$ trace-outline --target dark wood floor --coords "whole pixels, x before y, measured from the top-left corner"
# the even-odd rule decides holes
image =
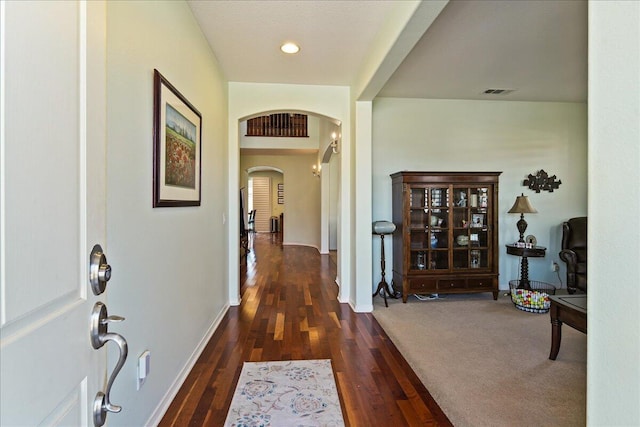
[[[353,312],[349,305],[337,302],[336,266],[329,256],[319,255],[316,249],[297,246],[281,246],[276,235],[258,234],[252,243],[253,247],[241,269],[242,305],[230,308],[161,421],[160,426],[223,426],[244,361],[259,361],[314,359],[331,359],[346,425],[353,426],[447,426],[451,424],[372,315]]]

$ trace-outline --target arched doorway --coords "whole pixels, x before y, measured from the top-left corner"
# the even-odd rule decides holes
[[[345,303],[353,303],[352,296],[355,296],[355,268],[353,260],[353,250],[356,237],[354,229],[355,225],[354,211],[355,207],[351,140],[353,136],[351,121],[352,117],[350,92],[348,87],[336,86],[325,86],[258,84],[229,82],[228,127],[228,214],[224,217],[229,220],[228,232],[229,252],[237,250],[240,238],[237,234],[239,215],[239,200],[240,152],[241,122],[249,118],[267,112],[294,111],[327,118],[334,121],[340,128],[342,146],[340,150],[339,159],[337,240],[338,252],[338,261],[336,282],[339,286],[338,301]],[[226,271],[229,288],[228,300],[231,305],[240,305],[239,282],[239,259],[229,256],[228,263],[229,267]],[[285,199],[288,193],[289,174],[285,171]],[[331,138],[326,137],[322,142],[323,146],[329,145]],[[285,219],[284,233],[286,238],[289,221]],[[306,175],[311,176],[310,165],[306,163]],[[289,205],[286,201],[285,214],[289,211]]]
[[[282,114],[288,111],[279,110],[258,113],[238,119],[239,187],[245,189],[248,199],[250,176],[255,173],[266,174],[277,172],[283,174],[281,188],[274,187],[272,178],[272,206],[276,206],[276,210],[286,215],[287,223],[282,237],[284,245],[291,244],[313,246],[322,254],[328,254],[333,251],[333,259],[339,264],[337,255],[340,247],[338,236],[338,225],[340,221],[339,201],[340,189],[340,151],[342,126],[340,121],[315,113],[303,112],[309,116],[309,132],[307,138],[274,138],[249,136],[247,120],[270,114]],[[339,274],[335,281],[340,285]],[[273,208],[265,210],[273,212]],[[278,206],[281,200],[283,206]]]
[[[282,170],[271,166],[252,166],[242,173],[240,187],[246,189],[247,209],[248,212],[255,210],[254,229],[255,232],[278,232],[273,228],[272,220],[275,216],[279,222],[280,214],[284,214],[284,174]]]

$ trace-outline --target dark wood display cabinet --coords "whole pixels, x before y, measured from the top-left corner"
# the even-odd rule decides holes
[[[397,228],[393,235],[393,286],[395,291],[402,293],[403,303],[412,294],[424,295],[439,294],[491,292],[496,300],[499,292],[498,285],[499,254],[498,245],[498,188],[500,172],[403,172],[392,173],[392,195],[393,221]]]

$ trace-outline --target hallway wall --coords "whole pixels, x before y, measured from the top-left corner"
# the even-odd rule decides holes
[[[636,224],[640,215],[640,202],[636,196],[640,182],[640,102],[640,2],[589,2],[589,165],[588,188],[589,204],[588,245],[589,249],[588,349],[587,425],[592,426],[639,426],[640,422],[640,337],[638,333],[640,295],[636,278],[640,275],[640,246]]]
[[[113,402],[124,405],[123,412],[109,415],[110,426],[132,426],[155,425],[159,414],[171,400],[199,349],[205,343],[228,306],[226,221],[228,176],[227,169],[227,89],[224,77],[186,2],[107,2],[108,90],[107,254],[114,271],[107,297],[109,313],[123,316],[127,319],[109,329],[123,334],[129,345],[129,358],[114,384],[111,395]],[[153,73],[154,67],[202,113],[202,205],[198,207],[152,208],[153,108]],[[136,390],[136,359],[145,349],[151,352],[150,374],[140,390]],[[108,345],[111,372],[117,355],[114,346]]]

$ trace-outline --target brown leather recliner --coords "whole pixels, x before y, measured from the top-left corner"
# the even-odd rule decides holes
[[[563,232],[561,246],[562,250],[559,254],[560,259],[566,263],[567,267],[567,289],[570,294],[576,293],[576,289],[587,293],[587,217],[575,217],[563,223],[562,228]]]

